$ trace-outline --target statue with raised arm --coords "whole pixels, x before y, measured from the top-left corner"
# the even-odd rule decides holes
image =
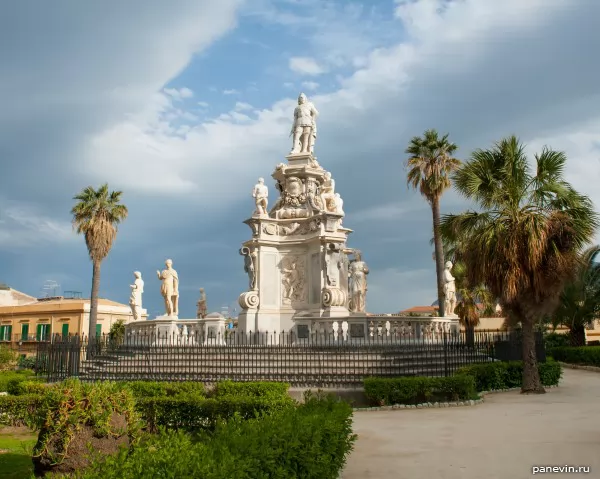
[[[290,134],[293,138],[293,146],[290,154],[300,154],[304,153],[312,155],[314,150],[314,144],[316,140],[317,130],[316,120],[318,113],[315,107],[302,92],[298,98],[298,105],[294,111],[294,120]]]
[[[179,294],[178,290],[179,284],[178,275],[175,269],[172,268],[172,259],[167,259],[165,263],[166,268],[162,272],[158,271],[157,272],[158,279],[162,281],[161,288],[161,294],[163,297],[165,302],[166,316],[178,316],[178,300]]]
[[[452,262],[449,261],[445,263],[445,269],[443,274],[444,286],[443,290],[445,297],[444,304],[445,308],[445,316],[454,316],[454,309],[456,305],[456,293],[455,278],[451,275],[451,270],[453,266]]]
[[[253,189],[252,196],[255,200],[256,209],[254,215],[260,217],[264,216],[268,216],[267,210],[268,202],[268,187],[264,185],[264,178],[260,177]]]
[[[142,302],[142,294],[144,290],[144,282],[142,279],[141,272],[135,270],[134,275],[135,279],[133,284],[131,286],[130,284],[131,292],[129,303],[132,313],[134,320],[138,320],[141,316]]]

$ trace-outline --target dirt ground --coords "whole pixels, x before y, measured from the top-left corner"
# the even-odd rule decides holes
[[[531,478],[534,466],[590,466],[591,472],[586,477],[600,477],[600,373],[577,370],[566,370],[560,387],[548,389],[545,395],[522,395],[517,392],[498,393],[487,396],[483,404],[467,407],[356,412],[354,416],[354,428],[358,438],[345,470],[342,479],[470,479],[509,479]],[[560,473],[561,477],[582,477],[582,473]]]

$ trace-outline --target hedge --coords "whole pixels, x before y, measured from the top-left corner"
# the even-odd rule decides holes
[[[235,416],[245,419],[253,418],[259,415],[268,414],[278,411],[292,408],[295,402],[289,397],[279,399],[269,398],[243,397],[202,398],[186,397],[156,397],[152,398],[136,399],[135,407],[147,426],[148,430],[155,432],[160,428],[179,429],[190,431],[214,429],[219,421],[230,419]]]
[[[443,402],[465,400],[476,398],[475,381],[473,377],[465,375],[445,377],[438,378],[432,377],[369,378],[364,380],[364,389],[367,399],[372,403],[380,406],[398,404],[416,404],[430,402]]]
[[[35,378],[26,378],[26,380],[16,379],[12,379],[8,382],[7,389],[8,394],[17,396],[21,395],[40,394],[44,394],[48,388],[53,385],[45,383]]]
[[[299,478],[338,479],[356,437],[352,434],[351,408],[348,404],[328,398],[311,398],[303,405],[260,418],[244,421],[238,418],[219,424],[213,434],[202,434],[198,440],[186,433],[171,431],[148,437],[130,452],[123,450],[116,457],[98,458],[93,467],[76,476],[82,479],[147,479],[159,477],[166,479],[189,477],[200,479],[282,479]]]
[[[167,382],[145,381],[129,381],[131,382],[118,383],[123,387],[129,389],[133,394],[135,398],[166,397],[194,396],[195,397],[205,397],[205,388],[203,383],[197,382]]]
[[[600,367],[600,346],[584,346],[582,347],[560,347],[552,349],[550,353],[555,360],[572,364],[593,366]]]
[[[521,361],[515,361],[511,362],[494,362],[470,365],[459,369],[454,377],[464,375],[473,377],[475,381],[475,386],[477,391],[486,391],[499,390],[520,387],[522,383],[523,366]],[[538,369],[542,385],[547,386],[551,386],[558,385],[562,374],[562,369],[560,364],[555,361],[549,361],[542,363],[538,363]]]
[[[30,370],[20,370],[16,371],[6,371],[0,372],[0,392],[7,392],[8,390],[9,383],[13,384],[11,383],[22,381],[31,380],[35,373]]]
[[[43,397],[38,394],[30,394],[32,395],[10,396],[11,395],[0,396],[0,424],[3,425],[13,426],[32,425],[33,414],[41,407]]]
[[[288,396],[288,391],[290,386],[288,383],[268,382],[245,382],[223,381],[216,384],[212,392],[212,397],[240,397],[277,398],[282,399]]]

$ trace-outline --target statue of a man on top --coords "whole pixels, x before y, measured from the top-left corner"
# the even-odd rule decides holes
[[[312,155],[317,134],[316,120],[318,112],[314,105],[308,100],[304,93],[301,93],[298,98],[298,105],[294,111],[294,120],[290,134],[293,136],[293,146],[290,154],[300,154],[304,153]]]

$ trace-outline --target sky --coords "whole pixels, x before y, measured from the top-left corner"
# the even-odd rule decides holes
[[[600,1],[584,0],[372,0],[361,3],[348,0],[106,0],[99,2],[4,0],[0,24],[0,281],[31,295],[42,295],[46,281],[59,283],[58,292],[79,291],[89,297],[92,267],[83,239],[72,230],[70,212],[76,192],[107,182],[112,190],[121,190],[130,217],[120,226],[116,243],[102,266],[100,295],[127,304],[134,271],[141,271],[146,283],[143,301],[151,317],[164,313],[156,271],[171,257],[180,278],[180,318],[194,318],[199,287],[205,287],[210,312],[233,306],[248,284],[238,247],[252,234],[245,221],[255,208],[250,193],[258,177],[265,177],[272,205],[276,193],[270,174],[290,150],[289,130],[297,94],[304,91],[320,112],[316,154],[321,164],[332,173],[346,213],[344,225],[353,230],[348,245],[361,250],[370,270],[366,309],[375,313],[395,312],[412,306],[431,304],[435,298],[435,274],[431,245],[431,212],[425,200],[406,187],[405,149],[411,137],[433,127],[459,145],[456,157],[465,160],[475,148],[487,148],[506,135],[517,134],[532,154],[546,145],[567,152],[566,179],[600,205],[600,64],[598,60]],[[472,206],[451,190],[442,199],[442,213],[459,212]]]

